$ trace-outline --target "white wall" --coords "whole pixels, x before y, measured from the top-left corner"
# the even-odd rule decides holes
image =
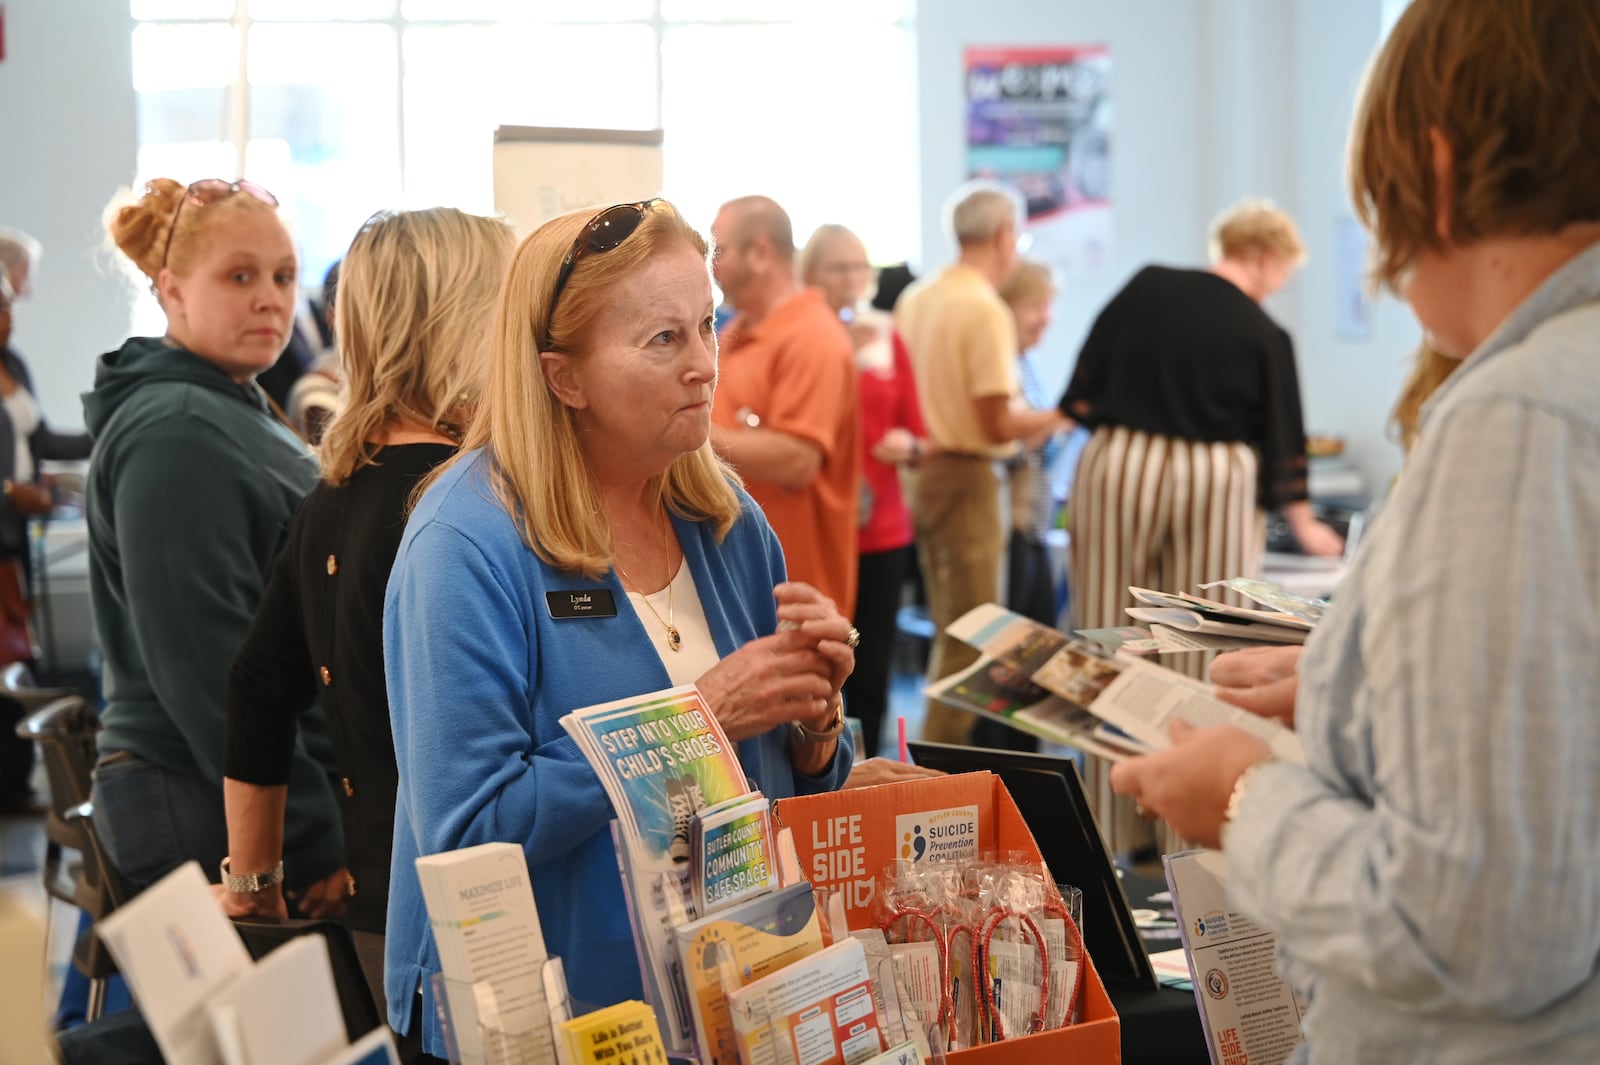
[[[29,364],[45,415],[58,429],[82,426],[80,394],[92,384],[94,358],[119,344],[126,335],[131,288],[104,251],[100,215],[114,192],[131,181],[135,170],[136,126],[131,61],[131,18],[128,4],[119,0],[7,0],[5,7],[5,57],[0,68],[0,222],[27,231],[45,245],[44,259],[32,283],[35,295],[15,308],[13,346]]]
[[[1056,306],[1056,321],[1039,352],[1047,386],[1063,385],[1095,312],[1143,263],[1201,264],[1205,258],[1205,227],[1215,212],[1245,195],[1267,195],[1299,219],[1311,258],[1306,268],[1267,307],[1296,339],[1309,430],[1346,436],[1353,456],[1375,488],[1398,466],[1398,452],[1384,437],[1383,424],[1417,333],[1406,310],[1390,298],[1375,307],[1371,336],[1363,341],[1340,340],[1334,334],[1334,218],[1350,214],[1343,178],[1344,145],[1356,86],[1381,29],[1381,0],[1132,0],[1113,3],[1066,0],[1048,7],[1025,0],[922,0],[918,15],[924,268],[937,268],[953,254],[937,208],[965,176],[962,49],[974,45],[1107,44],[1112,56],[1114,256],[1103,277],[1068,279]]]
[[[922,271],[937,270],[954,255],[954,246],[942,229],[941,209],[950,192],[965,179],[965,111],[963,49],[980,45],[1106,44],[1112,57],[1112,184],[1115,210],[1113,256],[1103,277],[1067,280],[1056,304],[1056,322],[1041,345],[1039,361],[1045,385],[1055,392],[1063,386],[1081,338],[1097,310],[1140,264],[1155,259],[1184,264],[1203,256],[1208,184],[1197,161],[1208,155],[1202,137],[1202,30],[1198,0],[1062,0],[1048,5],[1026,0],[921,0],[917,8],[923,222]]]
[[[1388,437],[1385,423],[1421,332],[1408,308],[1391,296],[1379,297],[1372,309],[1370,336],[1360,340],[1341,338],[1335,332],[1334,230],[1338,216],[1353,217],[1346,182],[1345,145],[1359,83],[1383,26],[1383,0],[1351,0],[1335,6],[1319,0],[1295,0],[1293,50],[1297,104],[1292,144],[1298,163],[1296,198],[1302,209],[1300,219],[1312,257],[1298,280],[1299,312],[1296,333],[1308,426],[1346,436],[1349,454],[1378,488],[1399,468],[1401,453]]]

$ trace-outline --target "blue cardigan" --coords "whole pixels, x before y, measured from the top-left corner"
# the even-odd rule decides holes
[[[614,813],[597,777],[557,720],[571,709],[671,687],[669,676],[614,572],[597,581],[556,570],[529,551],[488,483],[486,457],[480,452],[466,454],[429,488],[409,520],[388,584],[384,617],[384,654],[399,775],[385,969],[390,1024],[407,1034],[416,990],[421,980],[425,1051],[445,1056],[429,979],[440,967],[413,862],[418,856],[494,841],[519,841],[524,845],[548,951],[563,958],[571,994],[578,1001],[602,1006],[643,994],[609,823]],[[710,525],[672,519],[721,657],[777,627],[772,587],[786,578],[781,548],[758,506],[741,492],[743,514],[719,546]],[[773,799],[832,790],[843,784],[852,763],[852,744],[843,738],[831,769],[819,779],[796,774],[785,729],[738,743],[740,759],[752,785]],[[546,591],[607,588],[617,604],[616,617],[554,621],[546,606]]]

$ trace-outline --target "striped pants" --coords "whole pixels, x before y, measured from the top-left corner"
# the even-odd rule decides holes
[[[1259,575],[1265,539],[1264,515],[1257,505],[1258,459],[1252,448],[1242,443],[1201,443],[1127,429],[1103,427],[1096,430],[1080,458],[1071,496],[1071,568],[1073,628],[1100,628],[1131,624],[1124,609],[1136,605],[1127,588],[1131,585],[1166,591],[1195,591],[1198,584],[1223,578]],[[1150,842],[1149,828],[1134,815],[1131,801],[1113,796],[1109,784],[1109,762],[1087,755],[1085,775],[1091,806],[1114,853]],[[1161,663],[1205,680],[1213,654],[1190,653],[1165,657]],[[1203,594],[1235,603],[1235,594],[1213,590]],[[1179,842],[1161,833],[1163,850]]]

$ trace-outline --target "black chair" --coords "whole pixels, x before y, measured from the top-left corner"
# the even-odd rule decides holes
[[[70,688],[37,688],[28,664],[19,661],[0,670],[0,698],[6,702],[5,710],[0,712],[0,719],[5,722],[6,727],[17,726],[48,704],[74,693]],[[4,791],[7,796],[26,797],[30,791],[27,780],[5,781]],[[0,760],[0,773],[26,773],[28,768],[9,756]],[[18,728],[19,735],[27,736]],[[53,842],[50,846],[52,852],[55,848]]]
[[[233,922],[252,958],[258,960],[286,942],[303,935],[321,935],[326,942],[335,985],[349,1040],[353,1043],[383,1023],[360,963],[354,940],[348,928],[339,922],[325,919],[294,919],[246,918],[234,917]]]
[[[92,803],[87,801],[68,812],[64,822],[77,833],[80,849],[80,861],[75,879],[75,895],[78,905],[97,922],[130,900],[136,892],[110,862],[102,846],[92,820]],[[74,946],[73,964],[90,982],[90,992],[85,1013],[86,1021],[96,1020],[103,1012],[107,979],[118,971],[112,955],[92,926],[81,934]]]
[[[43,886],[50,897],[87,909],[78,897],[76,866],[65,859],[64,851],[81,853],[84,847],[80,825],[68,822],[68,814],[90,799],[93,766],[96,760],[96,735],[100,726],[98,717],[84,700],[63,689],[35,689],[17,682],[20,677],[26,677],[26,667],[18,663],[0,673],[0,693],[21,702],[27,715],[17,726],[17,735],[34,742],[42,754],[51,799],[45,816],[46,853],[43,869]]]

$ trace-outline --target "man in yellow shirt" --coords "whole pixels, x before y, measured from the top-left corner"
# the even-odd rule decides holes
[[[1014,193],[996,185],[974,184],[958,192],[948,219],[960,250],[958,260],[937,276],[910,288],[897,307],[897,325],[910,353],[926,426],[934,449],[920,471],[912,494],[912,508],[930,616],[938,630],[927,667],[930,682],[967,668],[977,659],[977,651],[945,634],[944,628],[970,608],[999,599],[999,575],[1004,539],[996,462],[1012,455],[1018,441],[1035,443],[1072,424],[1056,410],[1031,411],[1013,403],[1019,391],[1016,375],[1017,340],[1011,312],[997,293],[1016,265],[1021,203]],[[926,740],[966,743],[977,719],[929,700],[924,728]]]

